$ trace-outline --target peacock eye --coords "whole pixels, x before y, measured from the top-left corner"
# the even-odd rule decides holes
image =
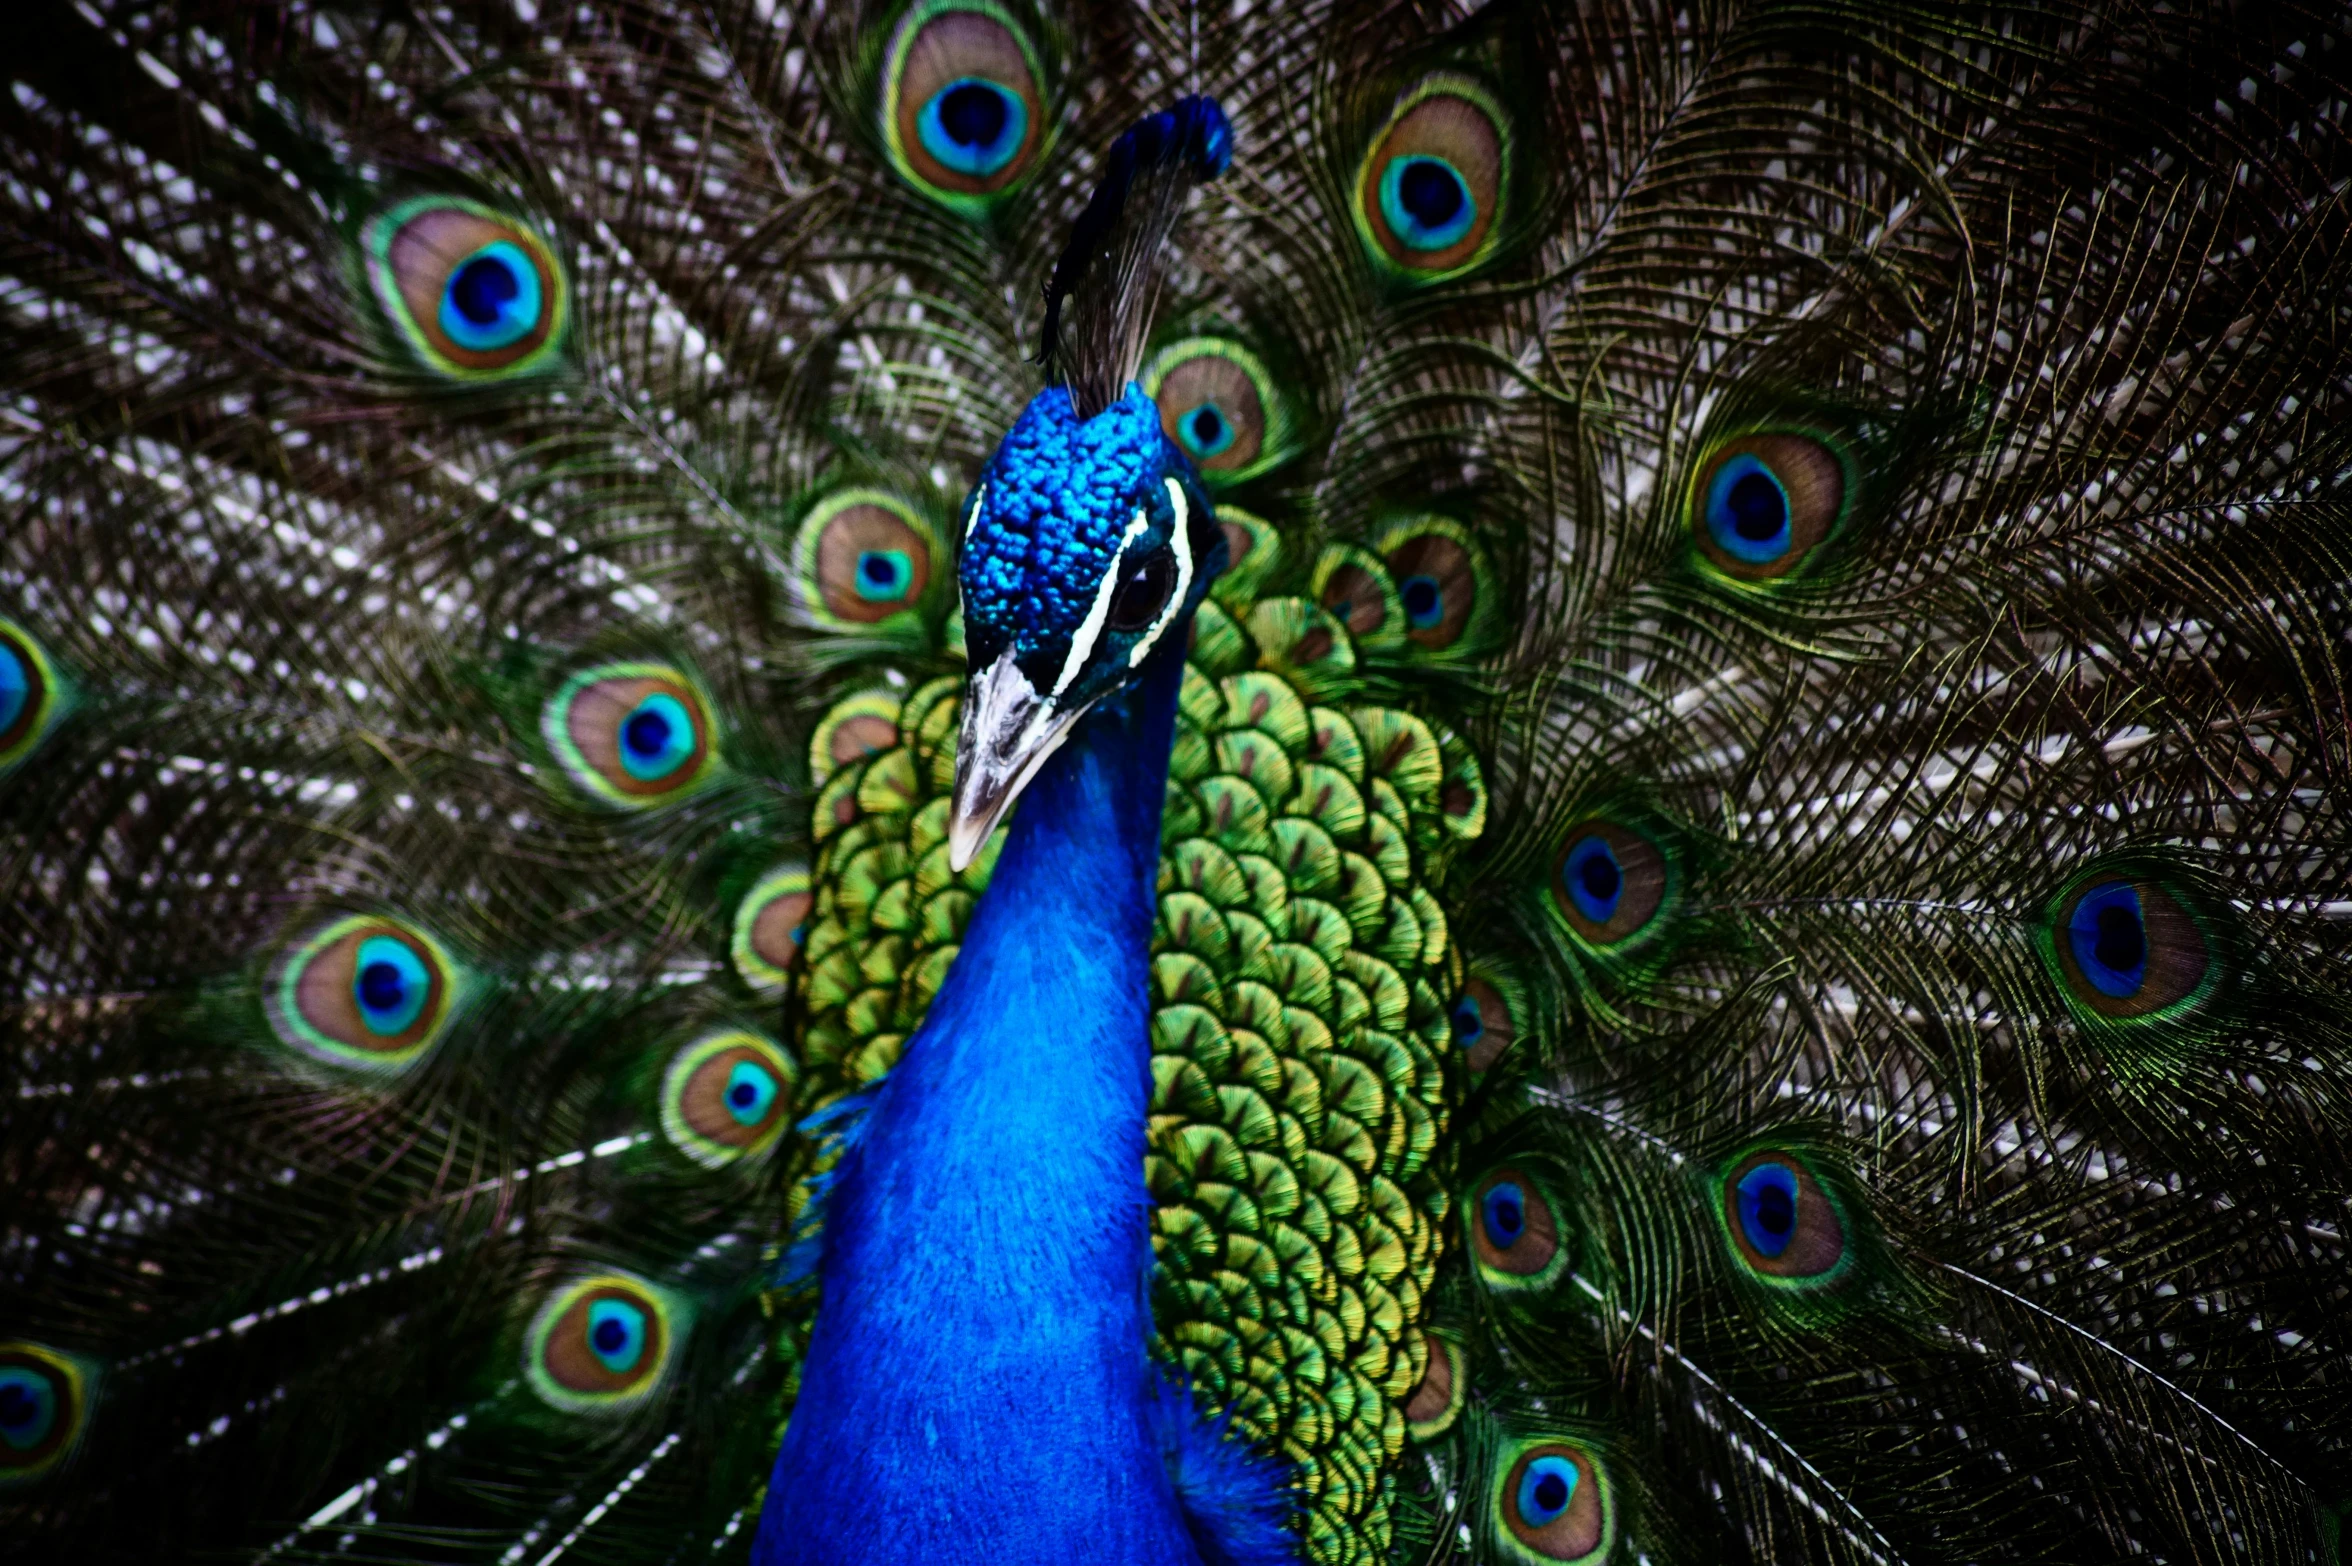
[[[1703,557],[1718,570],[1740,581],[1766,581],[1793,573],[1835,531],[1845,509],[1849,486],[1844,462],[1828,444],[1811,436],[1792,433],[1760,433],[1733,438],[1716,447],[1701,465],[1694,487],[1694,534]]]
[[[362,233],[378,303],[417,356],[429,367],[465,379],[509,376],[541,367],[562,328],[566,305],[563,274],[546,245],[525,226],[480,203],[453,197],[426,197],[399,203],[371,219]]]
[[[1838,1270],[1847,1252],[1846,1232],[1833,1203],[1805,1164],[1792,1155],[1767,1150],[1747,1155],[1725,1178],[1723,1192],[1724,1214],[1737,1257],[1752,1273],[1777,1282],[1821,1282]]]
[[[441,948],[421,931],[389,918],[354,916],[332,922],[289,951],[278,964],[265,1007],[275,1031],[290,1046],[326,1063],[377,1072],[403,1068],[418,1059],[444,1033],[454,998],[454,972]]]
[[[1439,653],[1461,645],[1466,651],[1477,639],[1464,640],[1473,627],[1489,617],[1482,614],[1482,565],[1457,527],[1427,521],[1391,531],[1383,543],[1383,560],[1395,588],[1405,636],[1420,647]]]
[[[1358,566],[1342,565],[1328,574],[1319,595],[1321,605],[1346,625],[1352,635],[1366,637],[1377,635],[1388,621],[1386,595],[1382,586],[1369,572]]]
[[[1201,337],[1181,340],[1161,349],[1140,373],[1139,382],[1159,408],[1163,431],[1186,453],[1207,481],[1214,485],[1232,484],[1267,470],[1290,455],[1289,426],[1271,374],[1251,351],[1226,339]]]
[[[840,492],[815,507],[803,522],[794,553],[800,599],[813,618],[833,629],[854,630],[880,622],[914,608],[928,590],[936,557],[930,528],[909,506],[881,492],[856,490]]]
[[[1455,1043],[1465,1052],[1465,1066],[1473,1072],[1486,1070],[1507,1050],[1515,1038],[1515,1024],[1508,1004],[1495,986],[1483,979],[1471,978],[1450,1013]]]
[[[1541,1187],[1521,1170],[1507,1167],[1493,1171],[1479,1184],[1469,1205],[1472,1247],[1482,1274],[1491,1286],[1510,1288],[1536,1286],[1550,1282],[1563,1260],[1555,1214]]]
[[[985,0],[935,0],[914,7],[895,32],[887,57],[883,107],[885,136],[893,162],[919,188],[951,205],[974,206],[1007,189],[1033,166],[1045,129],[1037,66],[1026,36],[1005,11]]]
[[[43,653],[27,634],[5,619],[0,619],[0,772],[29,754],[45,735],[56,707],[57,684]]]
[[[1373,253],[1395,271],[1424,281],[1448,276],[1476,264],[1491,246],[1508,165],[1507,119],[1486,91],[1459,77],[1435,77],[1409,92],[1376,142],[1358,177],[1357,222]]]
[[[714,760],[708,712],[703,701],[678,670],[666,665],[627,663],[594,666],[570,678],[550,700],[542,716],[542,735],[577,784],[590,796],[606,804],[637,809],[677,797],[710,775]]]
[[[1595,1457],[1581,1445],[1552,1439],[1525,1447],[1503,1472],[1497,1495],[1498,1509],[1519,1558],[1547,1562],[1594,1562],[1607,1555],[1612,1533],[1606,1482]]]
[[[69,1453],[80,1436],[87,1409],[87,1374],[77,1360],[33,1342],[0,1342],[0,1485],[28,1480],[51,1469]]]
[[[1402,1409],[1410,1436],[1424,1442],[1438,1437],[1454,1424],[1466,1400],[1467,1388],[1461,1349],[1447,1338],[1424,1331],[1425,1371]]]
[[[2060,970],[2071,1000],[2098,1016],[2119,1019],[2141,1018],[2183,1004],[2204,991],[2214,968],[2205,932],[2181,901],[2157,882],[2114,878],[2093,881],[2061,901],[2055,945]]]
[[[734,965],[746,983],[760,989],[778,989],[789,983],[806,938],[806,923],[814,905],[813,885],[806,865],[795,863],[777,867],[761,877],[737,904],[731,948]]]
[[[640,1403],[659,1388],[672,1354],[678,1314],[676,1304],[644,1282],[618,1273],[588,1278],[556,1290],[538,1309],[526,1339],[526,1374],[537,1393],[554,1407],[577,1413],[609,1413]]]
[[[1475,1047],[1483,1038],[1487,1030],[1477,1000],[1466,994],[1457,1000],[1450,1015],[1454,1042],[1466,1050]]]
[[[1575,933],[1589,943],[1605,947],[1620,944],[1648,927],[1662,906],[1667,886],[1667,861],[1658,846],[1645,837],[1610,823],[1593,820],[1571,830],[1552,882],[1553,905]]]
[[[733,1029],[705,1037],[679,1049],[663,1075],[661,1110],[663,1127],[672,1144],[693,1161],[718,1169],[769,1148],[781,1133],[789,1116],[794,1067],[778,1046],[758,1034]]]
[[[1167,605],[1177,576],[1172,550],[1161,549],[1139,558],[1122,562],[1117,568],[1121,574],[1108,605],[1106,623],[1114,631],[1137,632],[1149,627]]]

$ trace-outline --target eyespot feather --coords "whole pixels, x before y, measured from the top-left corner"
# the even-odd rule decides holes
[[[976,215],[1018,184],[1034,169],[1050,131],[1039,58],[1027,30],[1006,9],[987,0],[926,0],[911,7],[895,28],[885,55],[881,101],[881,130],[891,163],[917,189],[949,208]]]
[[[1463,1204],[1475,1266],[1489,1288],[1503,1291],[1543,1288],[1552,1283],[1568,1263],[1553,1203],[1543,1186],[1522,1167],[1505,1165],[1489,1172],[1473,1189],[1470,1200]]]
[[[795,861],[775,867],[759,877],[738,902],[732,928],[731,957],[738,974],[752,987],[767,992],[787,987],[800,958],[806,925],[814,904],[813,881],[807,864]]]
[[[696,685],[679,668],[663,663],[629,661],[598,664],[581,670],[563,682],[542,709],[541,736],[581,792],[593,802],[619,809],[641,809],[676,802],[708,782],[718,768],[709,704]]]
[[[562,1412],[609,1416],[646,1403],[660,1391],[692,1316],[682,1297],[631,1274],[613,1271],[580,1278],[551,1290],[535,1313],[525,1335],[524,1370],[527,1381],[543,1401]]]
[[[32,753],[49,733],[64,705],[64,690],[55,668],[38,642],[17,623],[0,617],[0,773],[5,773]]]
[[[664,1073],[660,1090],[660,1112],[665,1135],[682,1154],[707,1168],[723,1168],[772,1148],[790,1119],[797,1073],[794,1063],[774,1041],[748,1030],[730,1029],[704,1035],[677,1050]]]
[[[0,1490],[35,1483],[54,1473],[69,1460],[88,1426],[97,1377],[95,1365],[85,1359],[41,1343],[19,1340],[0,1342]]]
[[[1617,1534],[1614,1499],[1606,1471],[1597,1453],[1585,1443],[1558,1437],[1514,1441],[1497,1454],[1492,1505],[1496,1541],[1510,1559],[1523,1563],[1598,1562],[1607,1558]]]
[[[510,379],[545,370],[559,353],[569,317],[568,279],[549,246],[531,226],[476,200],[452,195],[428,195],[396,202],[373,215],[361,226],[361,251],[375,301],[399,338],[421,366],[455,380],[479,382]]]
[[[379,1077],[400,1074],[419,1062],[445,1035],[467,992],[466,977],[437,939],[410,922],[385,915],[350,915],[330,920],[287,949],[273,965],[265,993],[265,1013],[281,1042],[320,1063]]]
[[[1370,256],[1391,276],[1418,284],[1459,276],[1488,258],[1499,236],[1513,153],[1510,117],[1493,94],[1468,76],[1436,72],[1404,92],[1358,168],[1352,214]]]
[[[1761,428],[1716,441],[1699,464],[1689,493],[1690,527],[1699,557],[1719,575],[1743,584],[1758,584],[1803,574],[1846,522],[1857,487],[1854,460],[1844,447],[1813,431]]]

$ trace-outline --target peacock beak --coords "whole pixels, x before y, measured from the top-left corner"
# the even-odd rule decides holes
[[[968,682],[958,743],[955,787],[948,824],[950,867],[959,873],[969,865],[1004,814],[1045,761],[1059,748],[1089,703],[1067,710],[1039,693],[1008,652]]]

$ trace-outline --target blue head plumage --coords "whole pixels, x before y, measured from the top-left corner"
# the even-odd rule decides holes
[[[1093,418],[1080,419],[1066,388],[1052,387],[1033,399],[999,447],[968,502],[959,569],[970,677],[959,745],[955,807],[950,819],[951,856],[959,868],[970,859],[1021,788],[1087,710],[1131,684],[1151,654],[1181,633],[1225,558],[1225,544],[1193,465],[1163,433],[1155,405],[1134,385]]]

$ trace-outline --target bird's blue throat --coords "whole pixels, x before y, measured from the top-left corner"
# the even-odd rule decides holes
[[[1149,954],[1161,820],[1184,638],[1171,636],[1130,688],[1098,705],[1028,787],[954,966],[872,1108],[828,1202],[822,1300],[797,1403],[774,1472],[755,1557],[766,1566],[897,1562],[1133,1566],[1289,1558],[1279,1475],[1202,1425],[1148,1361],[1150,1248],[1143,1154],[1149,1091]]]

